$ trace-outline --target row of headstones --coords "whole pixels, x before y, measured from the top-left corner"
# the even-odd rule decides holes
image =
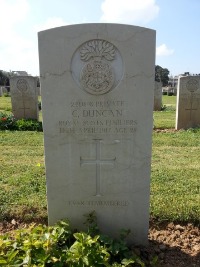
[[[178,83],[177,109],[176,116],[176,129],[185,129],[193,127],[196,127],[200,125],[200,97],[199,82],[200,76],[188,76],[186,77],[180,77]],[[38,119],[38,95],[40,95],[40,88],[37,87],[37,78],[30,76],[18,76],[11,78],[10,83],[11,86],[10,89],[12,105],[12,109],[14,116],[18,119],[24,118],[25,119]],[[154,93],[154,111],[160,111],[162,108],[162,84],[159,82],[155,82]],[[10,93],[6,87],[0,87],[0,97],[4,93]]]
[[[178,81],[177,90],[177,99],[176,118],[175,129],[179,130],[180,129],[186,129],[191,128],[200,127],[200,76],[198,75],[196,76],[180,76]],[[155,82],[154,97],[154,111],[160,111],[162,108],[162,87],[161,83],[157,82]]]
[[[146,244],[148,239],[151,152],[152,140],[153,109],[155,60],[155,31],[148,29],[129,25],[111,24],[80,24],[46,30],[39,33],[39,50],[43,119],[45,156],[49,225],[61,219],[68,218],[74,228],[83,229],[83,215],[95,210],[97,215],[99,229],[115,237],[120,229],[130,229],[129,243]],[[176,110],[186,115],[178,116],[179,120],[186,116],[192,126],[199,122],[193,119],[194,113],[200,111],[200,81],[199,77],[184,77],[179,80],[178,106],[183,105]],[[162,90],[158,90],[160,99],[162,96]],[[155,92],[155,98],[159,95]],[[180,122],[176,126],[180,128]]]

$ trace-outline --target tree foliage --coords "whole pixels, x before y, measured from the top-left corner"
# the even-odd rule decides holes
[[[5,71],[1,70],[0,71],[0,85],[5,86],[9,86],[9,77],[7,73]]]
[[[12,71],[7,72],[7,71],[0,70],[0,86],[10,86],[10,78],[14,76],[16,76],[16,74]]]
[[[155,81],[160,82],[162,82],[162,86],[166,86],[168,85],[169,77],[169,73],[170,73],[168,69],[166,68],[162,68],[161,66],[157,65],[155,67]]]

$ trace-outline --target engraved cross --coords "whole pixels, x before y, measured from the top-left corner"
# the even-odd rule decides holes
[[[193,100],[194,96],[192,91],[191,93],[190,104],[190,108],[184,110],[189,111],[190,111],[190,121],[192,117],[192,111],[194,111],[198,109],[194,109],[193,106]]]
[[[95,164],[96,166],[96,195],[94,196],[101,196],[101,165],[106,164],[114,164],[116,157],[112,159],[102,159],[101,156],[101,139],[94,139],[95,143],[96,152],[96,156],[95,159],[82,159],[84,158],[80,157],[80,162],[81,166],[87,164]]]
[[[28,106],[27,108],[25,104],[23,100],[23,107],[22,107],[18,109],[23,109],[23,113],[24,119],[26,116],[26,110],[30,109]]]

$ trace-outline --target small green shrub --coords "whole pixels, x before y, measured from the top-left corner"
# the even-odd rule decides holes
[[[36,120],[26,119],[28,120],[22,119],[16,121],[17,130],[22,131],[42,131],[42,123]]]
[[[176,111],[176,107],[172,105],[162,105],[161,110],[162,111]]]
[[[6,93],[3,93],[3,97],[10,97],[10,94],[8,92],[4,92]]]
[[[111,267],[140,266],[144,267],[145,265],[138,255],[137,256],[123,244],[124,249],[129,252],[128,258],[123,256],[117,247],[122,247],[123,241],[120,241],[117,246],[117,241],[115,241],[115,249],[111,245],[114,241],[109,237],[109,242],[102,239],[101,235],[97,235],[93,236],[88,233],[82,232],[78,232],[74,233],[71,229],[68,221],[60,221],[54,226],[45,226],[39,225],[37,226],[33,225],[27,229],[16,230],[11,234],[0,235],[0,266],[31,267],[84,267],[88,266],[89,267]],[[154,261],[153,265],[147,265],[150,266],[156,266]],[[116,257],[116,254],[120,254],[120,257]]]
[[[27,131],[41,131],[43,130],[42,126],[42,122],[36,121],[38,120],[26,119],[20,119],[18,120],[14,118],[13,114],[9,114],[0,112],[0,130],[10,130]]]

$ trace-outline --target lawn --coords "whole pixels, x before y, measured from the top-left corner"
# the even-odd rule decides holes
[[[154,122],[153,139],[152,160],[151,191],[150,202],[151,216],[160,220],[198,223],[200,216],[200,150],[200,129],[181,131],[174,131],[176,97],[172,96],[163,96],[163,111],[158,112],[154,112]],[[23,220],[24,222],[33,221],[47,221],[47,210],[45,180],[45,172],[43,146],[43,133],[37,132],[0,131],[0,221],[15,219]],[[9,97],[0,97],[0,111],[5,111],[10,112],[11,106]]]

